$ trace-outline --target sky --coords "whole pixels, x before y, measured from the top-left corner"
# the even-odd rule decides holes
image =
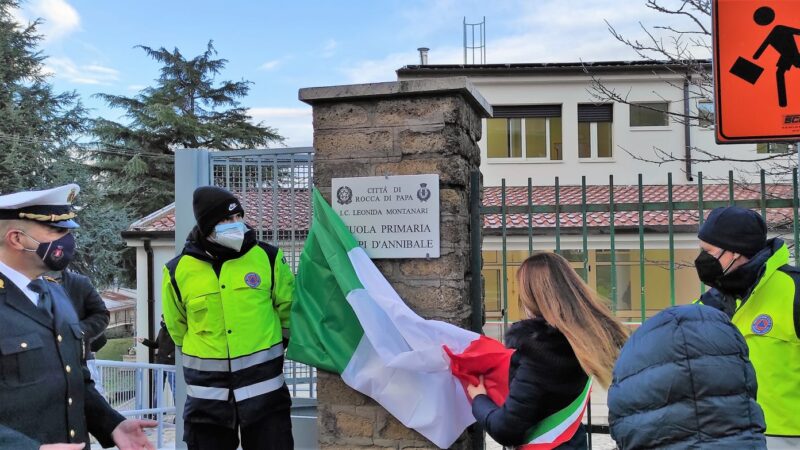
[[[255,120],[276,128],[289,147],[312,146],[311,107],[297,100],[299,88],[396,80],[395,70],[405,65],[419,63],[418,47],[430,47],[429,64],[463,64],[463,22],[486,22],[486,63],[560,62],[638,59],[635,53],[610,36],[605,20],[630,37],[643,37],[640,25],[666,24],[664,17],[644,7],[644,0],[401,0],[276,1],[268,0],[114,0],[26,0],[16,15],[22,23],[41,17],[42,51],[48,58],[45,63],[57,91],[76,90],[93,115],[121,121],[120,110],[111,110],[93,94],[102,93],[131,96],[157,79],[159,66],[136,45],[180,50],[187,59],[202,53],[211,39],[220,57],[229,61],[218,80],[248,80],[253,83],[249,95],[241,101]]]

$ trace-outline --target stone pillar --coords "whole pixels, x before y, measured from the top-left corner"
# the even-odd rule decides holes
[[[422,317],[449,322],[465,328],[470,328],[470,265],[469,192],[470,172],[479,170],[480,152],[477,143],[481,135],[481,118],[491,116],[491,108],[465,77],[456,77],[301,89],[299,99],[313,106],[315,184],[330,202],[331,178],[391,175],[440,174],[441,257],[434,259],[376,259],[377,266],[411,308]],[[325,449],[381,448],[402,449],[431,449],[437,447],[415,432],[406,428],[371,399],[347,387],[337,375],[320,372],[318,382],[318,419],[320,447]],[[466,434],[452,447],[462,449],[470,448],[469,438]]]

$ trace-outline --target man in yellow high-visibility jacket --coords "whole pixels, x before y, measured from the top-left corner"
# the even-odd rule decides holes
[[[184,411],[185,429],[184,438],[190,450],[235,450],[239,444],[239,435],[243,450],[293,449],[290,413],[291,400],[283,376],[284,346],[288,336],[290,307],[294,286],[294,277],[279,248],[257,241],[255,231],[245,226],[243,209],[237,197],[222,188],[206,186],[196,189],[193,199],[194,213],[197,223],[188,238],[182,253],[165,265],[162,300],[165,322],[170,334],[183,353],[183,371],[187,386],[187,399]]]
[[[766,224],[760,215],[748,209],[732,206],[713,210],[699,231],[701,253],[694,262],[701,281],[712,288],[700,297],[698,302],[715,307],[727,313],[745,338],[758,383],[757,400],[765,413],[767,442],[768,449],[800,449],[800,288],[800,271],[789,264],[789,251],[785,243],[779,238],[767,240]]]

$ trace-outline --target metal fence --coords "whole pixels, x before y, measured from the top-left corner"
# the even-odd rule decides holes
[[[782,237],[793,251],[795,265],[800,263],[798,212],[798,172],[794,168],[790,182],[766,183],[766,174],[762,169],[758,183],[735,182],[733,172],[729,173],[727,182],[705,182],[700,172],[694,185],[673,185],[671,173],[666,186],[645,185],[641,174],[635,186],[616,186],[612,174],[606,186],[587,186],[585,176],[580,186],[560,186],[558,176],[547,186],[534,186],[530,177],[526,186],[508,187],[503,179],[500,186],[480,188],[480,173],[472,173],[471,185],[472,273],[482,273],[482,277],[473,277],[471,289],[474,327],[501,340],[509,325],[509,274],[510,254],[517,252],[522,259],[536,250],[551,250],[566,257],[588,283],[590,275],[590,251],[601,252],[609,270],[609,284],[604,292],[613,311],[631,324],[641,323],[661,309],[652,307],[652,297],[665,295],[658,288],[668,291],[668,306],[694,299],[676,297],[676,273],[682,263],[676,260],[675,236],[679,233],[693,241],[690,253],[693,258],[699,250],[695,235],[710,210],[721,206],[736,205],[758,211],[767,221],[770,235]],[[499,321],[480,323],[487,303],[486,274],[487,239],[499,239],[498,259],[495,263],[501,271],[494,294],[498,296]],[[617,271],[626,266],[638,269],[638,306],[631,297],[628,311],[621,311]],[[666,251],[666,260],[657,262],[668,275],[667,286],[647,286],[655,281],[646,279],[646,251],[654,248]],[[639,254],[636,260],[618,261],[620,235]],[[592,424],[591,401],[585,421],[589,424],[589,445],[591,449],[592,432],[608,434],[607,424]],[[694,295],[698,296],[706,289],[696,278]],[[513,252],[508,245],[512,238],[516,246]],[[483,230],[480,238],[477,230]]]
[[[210,152],[209,177],[211,184],[225,188],[237,195],[241,200],[246,211],[248,224],[257,231],[259,239],[281,247],[288,263],[295,271],[299,261],[299,257],[311,220],[311,200],[310,191],[313,179],[313,147],[217,152]]]
[[[98,392],[106,398],[110,405],[124,416],[131,418],[152,418],[158,422],[155,439],[157,448],[162,448],[165,442],[172,442],[175,437],[164,432],[175,428],[176,409],[175,404],[176,374],[175,366],[154,364],[100,360],[89,360],[87,363]],[[304,406],[313,406],[313,402],[316,398],[316,369],[293,361],[285,361],[284,366],[285,379],[294,402]],[[156,389],[147,389],[153,385]]]
[[[87,364],[91,373],[97,389],[108,401],[110,405],[124,416],[130,418],[152,418],[158,422],[156,430],[156,439],[157,448],[162,448],[165,440],[165,429],[174,429],[175,415],[175,380],[176,372],[174,366],[166,365],[100,360],[88,360]]]
[[[758,211],[767,220],[771,236],[782,236],[793,251],[795,265],[799,261],[798,230],[798,176],[795,168],[791,183],[766,183],[766,173],[761,171],[759,183],[737,183],[731,172],[726,183],[705,184],[702,173],[698,174],[696,185],[673,185],[671,173],[666,186],[644,185],[641,174],[635,186],[616,186],[611,174],[607,186],[587,186],[584,177],[581,186],[559,186],[558,176],[550,186],[533,186],[531,178],[524,187],[507,187],[504,180],[499,188],[483,188],[483,201],[476,206],[477,196],[473,196],[473,226],[483,228],[483,240],[473,240],[473,269],[478,273],[482,269],[481,246],[489,236],[496,235],[500,241],[498,265],[502,271],[498,285],[501,319],[496,327],[506,330],[509,320],[509,238],[526,240],[527,245],[521,253],[528,254],[546,244],[553,251],[569,257],[577,271],[587,280],[589,276],[589,239],[600,238],[603,248],[595,244],[592,250],[601,250],[610,273],[609,285],[603,292],[610,302],[612,310],[620,314],[617,270],[624,264],[638,270],[638,306],[632,298],[629,306],[640,323],[659,309],[648,308],[648,296],[664,295],[647,289],[646,251],[654,248],[654,236],[658,236],[658,249],[666,250],[667,258],[659,263],[668,274],[668,281],[669,305],[692,300],[676,298],[676,271],[682,266],[675,256],[675,234],[695,233],[709,211],[716,207],[736,205]],[[616,245],[623,233],[630,244],[631,239],[638,241],[638,261],[618,261],[619,250]],[[482,287],[473,290],[473,308],[483,307]],[[572,246],[565,249],[562,243],[566,236],[571,237]],[[706,288],[697,280],[696,296]],[[472,179],[473,186],[479,182],[479,174],[475,173]],[[513,189],[514,199],[508,198]],[[692,255],[698,252],[695,245]]]

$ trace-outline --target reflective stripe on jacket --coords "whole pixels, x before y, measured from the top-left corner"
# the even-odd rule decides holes
[[[294,283],[293,275],[278,249],[275,260],[274,277],[266,244],[258,243],[238,257],[218,264],[189,249],[165,265],[162,297],[165,322],[176,344],[182,347],[182,361],[188,396],[184,416],[187,421],[233,426],[238,422],[244,426],[255,421],[268,412],[289,407],[290,401],[282,373],[283,360],[282,329],[289,329],[289,314]]]

